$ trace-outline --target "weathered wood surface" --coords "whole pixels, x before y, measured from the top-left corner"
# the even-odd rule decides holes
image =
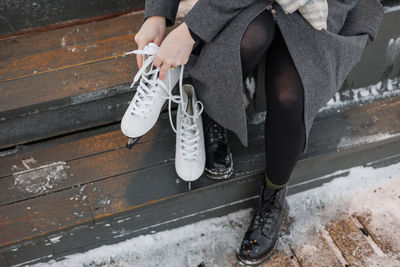
[[[0,149],[93,127],[108,124],[120,120],[124,111],[133,95],[134,89],[129,88],[133,74],[137,71],[134,54],[123,58],[122,53],[136,48],[133,39],[143,20],[143,11],[138,11],[127,15],[71,26],[64,28],[21,35],[0,39],[0,93],[4,96],[0,100]],[[376,41],[366,52],[362,60],[351,73],[342,89],[348,89],[373,83],[390,78],[398,77],[398,64],[396,60],[398,52],[393,45],[389,47],[390,40],[398,37],[399,30],[393,26],[400,16],[400,12],[389,12],[385,16],[382,28]],[[183,6],[178,13],[182,16],[190,9],[190,5]],[[49,122],[50,128],[42,122]],[[70,115],[60,120],[66,114]],[[375,68],[370,68],[372,63]]]
[[[133,40],[135,34],[143,20],[143,12],[135,12],[135,13],[115,18],[57,30],[13,38],[0,40],[0,91],[3,96],[0,106],[0,112],[15,109],[26,106],[93,91],[98,89],[111,87],[118,84],[125,84],[130,82],[133,74],[137,71],[135,55],[123,56],[124,52],[128,52],[137,48]],[[98,78],[98,83],[89,81],[94,78]],[[24,98],[30,99],[24,102]],[[38,47],[37,43],[43,44]]]
[[[0,39],[0,59],[4,60],[5,59],[26,56],[48,51],[64,48],[68,49],[77,45],[93,45],[97,42],[120,36],[125,36],[136,33],[139,29],[143,20],[143,11],[136,12],[114,18],[91,22],[86,23],[49,31],[40,32],[32,34],[28,34],[9,38]]]
[[[86,194],[85,188],[75,187],[55,194],[51,194],[45,197],[31,199],[10,205],[0,207],[0,216],[1,222],[0,241],[3,247],[19,241],[28,240],[36,236],[40,236],[56,229],[62,229],[82,223],[88,223],[92,222],[92,215],[88,200],[84,198],[78,197],[82,194]]]
[[[75,67],[118,58],[123,56],[124,53],[129,51],[135,47],[133,42],[134,34],[131,34],[123,36],[118,36],[94,42],[96,43],[65,45],[66,37],[63,37],[60,41],[60,48],[41,52],[31,55],[15,57],[5,59],[2,63],[6,68],[0,69],[0,82],[16,80],[55,71],[58,71]],[[18,88],[19,84],[14,84],[13,88]],[[124,72],[130,71],[129,69],[125,69]],[[96,68],[92,71],[96,72]],[[130,64],[124,63],[128,66]]]
[[[11,110],[81,94],[130,82],[133,74],[137,69],[134,63],[134,56],[123,57],[123,53],[136,49],[133,39],[136,28],[143,16],[142,12],[136,13],[108,20],[81,25],[68,28],[10,39],[0,40],[1,54],[2,63],[0,69],[0,91],[3,97],[0,103],[0,112]],[[38,46],[33,44],[42,42],[46,40],[43,46]]]
[[[92,64],[79,65],[54,71],[46,72],[37,76],[33,76],[5,82],[0,84],[1,87],[0,92],[2,96],[0,104],[0,112],[34,105],[72,96],[95,91],[104,88],[108,88],[131,81],[133,72],[135,68],[132,63],[133,61],[133,55],[116,59],[112,58],[95,62]]]
[[[133,0],[105,1],[101,0],[87,1],[72,0],[68,1],[54,0],[40,0],[33,2],[29,2],[17,0],[2,0],[0,4],[0,34],[9,36],[13,34],[17,34],[41,30],[51,28],[61,27],[65,25],[70,25],[80,21],[91,21],[103,17],[110,17],[115,14],[122,14],[130,11],[144,8],[144,0]],[[23,11],[23,16],[20,15]]]
[[[123,55],[137,48],[133,40],[136,33],[143,21],[143,11],[137,11],[130,14],[113,18],[55,30],[0,39],[0,100],[0,122],[1,126],[0,149],[21,143],[45,138],[82,129],[106,124],[120,120],[124,111],[133,95],[134,89],[128,88],[137,69],[135,55]],[[51,126],[47,127],[44,121],[50,122]],[[58,119],[65,116],[65,119]]]
[[[49,241],[48,236],[63,232],[63,242],[52,245],[58,256],[71,250],[67,243],[77,242],[86,249],[98,243],[97,237],[103,242],[117,241],[150,231],[149,225],[163,229],[193,221],[205,214],[217,214],[249,205],[257,193],[257,174],[262,173],[265,165],[263,123],[249,124],[250,147],[246,149],[233,134],[229,135],[235,166],[234,178],[224,181],[215,181],[203,176],[192,184],[193,191],[189,192],[186,184],[177,177],[174,165],[174,150],[175,136],[170,128],[167,113],[163,113],[154,128],[130,151],[125,148],[126,139],[119,130],[119,124],[33,144],[0,159],[0,215],[9,217],[0,219],[0,228],[5,229],[0,240],[3,253],[14,255],[11,249],[25,240],[33,240],[35,244],[44,244]],[[337,170],[398,154],[400,150],[399,135],[400,125],[392,123],[400,115],[400,101],[392,98],[342,111],[315,122],[312,131],[309,152],[302,157],[293,174],[290,193],[316,186],[334,177],[313,182],[312,179]],[[73,228],[85,225],[89,227],[93,222],[96,226],[90,232],[69,236]],[[383,132],[394,134],[371,142],[384,145],[367,145],[369,137],[378,135]],[[111,220],[120,221],[126,219],[126,223],[113,222],[111,228],[104,226]],[[300,258],[304,262],[312,262],[311,258]],[[160,210],[159,216],[154,217],[154,210]],[[44,217],[48,223],[38,225]],[[193,201],[201,199],[201,203],[193,205]],[[368,147],[363,150],[357,146]]]
[[[38,150],[28,151],[10,156],[1,158],[0,187],[6,189],[0,196],[0,203],[4,204],[42,195],[77,185],[98,181],[126,173],[155,167],[174,160],[174,147],[175,135],[171,133],[167,114],[163,114],[161,120],[132,151],[125,149],[124,145],[126,140],[119,129],[103,134],[46,147]],[[400,125],[392,123],[400,117],[400,102],[398,97],[352,109],[333,115],[328,119],[317,121],[315,128],[319,133],[313,133],[308,152],[302,158],[306,158],[338,149],[348,149],[360,139],[362,141],[368,137],[378,136],[383,133],[389,136],[398,134],[400,130]],[[47,173],[53,171],[53,163],[63,163],[66,171],[66,178],[55,180],[51,188],[28,190],[22,189],[27,184],[22,182],[29,176],[35,177],[35,182],[41,184],[47,184]],[[259,144],[258,152],[253,154],[251,161],[263,162],[264,156],[262,124],[250,126],[250,141],[255,148]],[[233,136],[232,148],[237,150],[242,162],[250,160],[240,153],[246,152]],[[336,125],[336,132],[331,128]]]

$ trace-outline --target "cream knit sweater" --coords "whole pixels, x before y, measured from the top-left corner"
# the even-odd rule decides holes
[[[315,29],[319,30],[323,29],[327,29],[328,5],[326,0],[275,0],[282,8],[286,14],[292,13],[298,10],[302,15]]]

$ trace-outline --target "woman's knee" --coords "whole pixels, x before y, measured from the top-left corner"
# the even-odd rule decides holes
[[[303,101],[300,95],[295,93],[291,92],[284,91],[279,93],[276,100],[276,104],[279,108],[279,110],[296,114],[302,111],[303,107]]]

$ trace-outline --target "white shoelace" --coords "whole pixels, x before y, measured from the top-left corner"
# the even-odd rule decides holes
[[[157,96],[168,100],[168,109],[170,124],[175,133],[180,135],[182,141],[182,145],[180,151],[186,160],[195,160],[199,152],[198,145],[200,137],[199,130],[195,122],[203,111],[203,106],[200,101],[196,101],[195,106],[200,105],[200,111],[194,115],[187,114],[185,103],[182,102],[183,82],[183,77],[184,65],[181,65],[179,81],[179,87],[180,95],[172,95],[172,89],[171,75],[169,75],[169,87],[171,90],[168,89],[164,82],[158,79],[159,67],[153,67],[153,60],[159,49],[158,47],[150,46],[145,46],[144,50],[134,50],[130,52],[124,53],[124,55],[135,54],[148,55],[147,59],[143,61],[142,67],[136,74],[131,85],[131,88],[140,79],[136,94],[133,99],[133,104],[132,115],[135,114],[142,116],[149,110],[149,106],[153,104],[152,100],[154,96]],[[176,129],[173,124],[171,106],[172,102],[182,105],[181,110],[183,112],[182,116],[181,129]],[[147,72],[148,66],[152,67]],[[170,72],[170,68],[166,71]],[[166,95],[163,95],[163,90]]]
[[[171,106],[171,101],[179,104],[179,96],[172,95],[171,78],[169,74],[169,83],[171,90],[168,89],[164,82],[158,79],[159,67],[153,68],[153,60],[159,49],[158,47],[151,46],[147,46],[142,50],[134,50],[130,52],[125,53],[125,55],[134,54],[148,55],[147,59],[143,61],[142,68],[138,71],[134,77],[131,87],[132,88],[136,82],[140,79],[136,94],[132,100],[133,101],[132,112],[131,110],[133,116],[135,114],[144,118],[146,112],[150,110],[149,106],[153,105],[153,97],[157,96],[169,100],[169,111]],[[150,65],[149,71],[147,70]],[[163,91],[165,94],[164,96]]]
[[[196,120],[197,120],[203,111],[203,105],[200,101],[196,101],[193,111],[195,110],[197,105],[199,105],[198,112],[192,116],[186,112],[187,106],[186,108],[185,103],[181,102],[182,108],[181,106],[182,117],[181,128],[174,132],[180,134],[181,140],[181,145],[180,150],[185,160],[194,160],[198,157],[199,149],[198,147],[200,138],[200,132],[197,126]],[[179,82],[180,95],[182,96],[183,88],[182,82],[183,80],[183,65],[182,67]]]

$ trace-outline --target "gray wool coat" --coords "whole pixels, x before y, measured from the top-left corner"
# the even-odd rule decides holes
[[[289,14],[285,14],[282,8],[275,1],[273,5],[276,11],[276,19],[303,84],[304,92],[304,117],[306,137],[306,143],[303,152],[307,150],[310,129],[316,114],[335,94],[339,90],[348,74],[361,57],[366,46],[375,39],[384,14],[382,4],[377,0],[328,0],[328,30],[316,30],[303,18],[299,11]],[[190,29],[206,42],[198,56],[192,54],[188,62],[185,66],[185,72],[192,77],[196,92],[203,104],[206,113],[222,126],[234,132],[239,138],[243,145],[248,146],[247,117],[246,117],[240,56],[240,46],[241,38],[247,26],[256,16],[267,8],[271,0],[199,0],[186,16],[184,20]],[[146,0],[144,19],[153,15],[166,16],[168,26],[174,25],[179,0]]]

